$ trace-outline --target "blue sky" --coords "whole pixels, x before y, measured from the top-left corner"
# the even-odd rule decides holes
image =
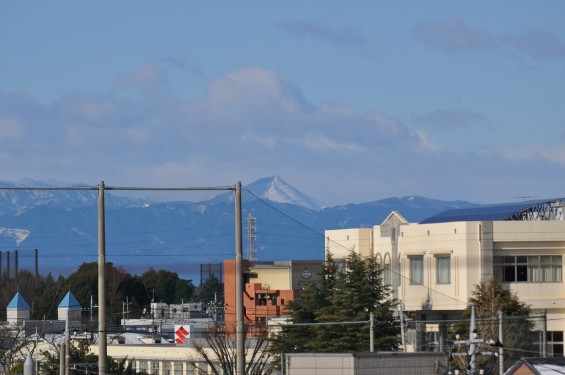
[[[522,196],[544,198],[565,196],[565,9],[564,1],[459,1],[356,1],[267,2],[159,1],[96,1],[4,1],[0,6],[0,145],[1,181],[15,181],[26,178],[95,184],[102,180],[113,186],[212,186],[251,182],[276,174],[298,189],[331,205],[370,201],[395,196],[418,195],[445,200],[463,199],[479,203],[511,202]]]

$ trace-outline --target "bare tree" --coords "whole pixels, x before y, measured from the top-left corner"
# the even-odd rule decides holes
[[[213,324],[204,337],[205,346],[200,342],[194,341],[193,346],[203,360],[190,359],[190,365],[197,370],[199,374],[208,374],[208,366],[213,375],[234,374],[236,369],[236,340],[234,334],[230,335],[222,324]],[[245,374],[252,375],[268,375],[272,373],[274,369],[273,354],[268,351],[270,343],[267,329],[257,332],[253,331],[258,335],[246,340],[245,351],[246,364],[245,369]]]
[[[0,369],[5,371],[10,368],[15,360],[20,360],[25,359],[28,353],[34,350],[35,346],[35,340],[31,340],[26,336],[25,327],[24,325],[7,324],[0,326]]]

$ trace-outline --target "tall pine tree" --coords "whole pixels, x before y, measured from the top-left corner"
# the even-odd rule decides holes
[[[370,342],[369,324],[334,324],[338,322],[360,322],[369,320],[370,312],[375,316],[375,350],[397,350],[399,342],[399,328],[393,317],[395,303],[391,298],[390,289],[383,284],[381,272],[373,257],[364,258],[352,251],[346,258],[344,270],[340,272],[331,254],[327,255],[321,279],[318,283],[305,289],[289,307],[293,323],[333,323],[326,325],[304,325],[284,327],[274,339],[273,352],[341,352],[368,351]]]

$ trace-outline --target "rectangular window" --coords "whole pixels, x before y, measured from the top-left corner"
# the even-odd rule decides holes
[[[416,256],[408,258],[410,259],[410,283],[413,284],[423,284],[423,256]]]
[[[346,262],[344,259],[340,259],[335,261],[336,267],[338,272],[343,273],[347,272],[346,271]]]
[[[383,276],[384,284],[387,285],[391,285],[392,283],[392,273],[390,268],[390,264],[385,264],[384,268],[383,269]]]
[[[536,283],[547,282],[562,282],[562,256],[542,255],[531,255],[527,256],[494,256],[494,272],[495,276],[505,282],[532,282]]]
[[[547,331],[546,339],[547,345],[547,355],[555,357],[560,356],[561,358],[564,354],[564,348],[563,331]]]
[[[451,263],[450,256],[436,256],[437,279],[437,284],[448,284],[451,282],[450,277],[450,273]]]

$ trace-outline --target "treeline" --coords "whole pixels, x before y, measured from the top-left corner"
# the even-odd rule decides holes
[[[105,275],[108,319],[117,324],[123,315],[124,303],[128,301],[127,310],[130,318],[140,318],[144,310],[149,311],[151,301],[171,304],[185,302],[197,301],[206,303],[214,300],[215,292],[219,302],[223,299],[223,285],[215,278],[211,278],[197,288],[191,280],[181,279],[177,273],[165,270],[158,270],[150,269],[141,275],[133,275],[127,272],[125,268],[115,266],[111,263],[106,263]],[[20,271],[17,276],[8,280],[5,273],[0,278],[0,320],[6,320],[6,307],[18,291],[30,305],[31,319],[36,320],[48,320],[57,319],[57,308],[64,296],[70,291],[80,303],[83,309],[83,320],[97,319],[98,289],[98,266],[96,262],[82,264],[74,273],[66,277],[60,275],[56,280],[51,274],[37,276],[26,270]]]

